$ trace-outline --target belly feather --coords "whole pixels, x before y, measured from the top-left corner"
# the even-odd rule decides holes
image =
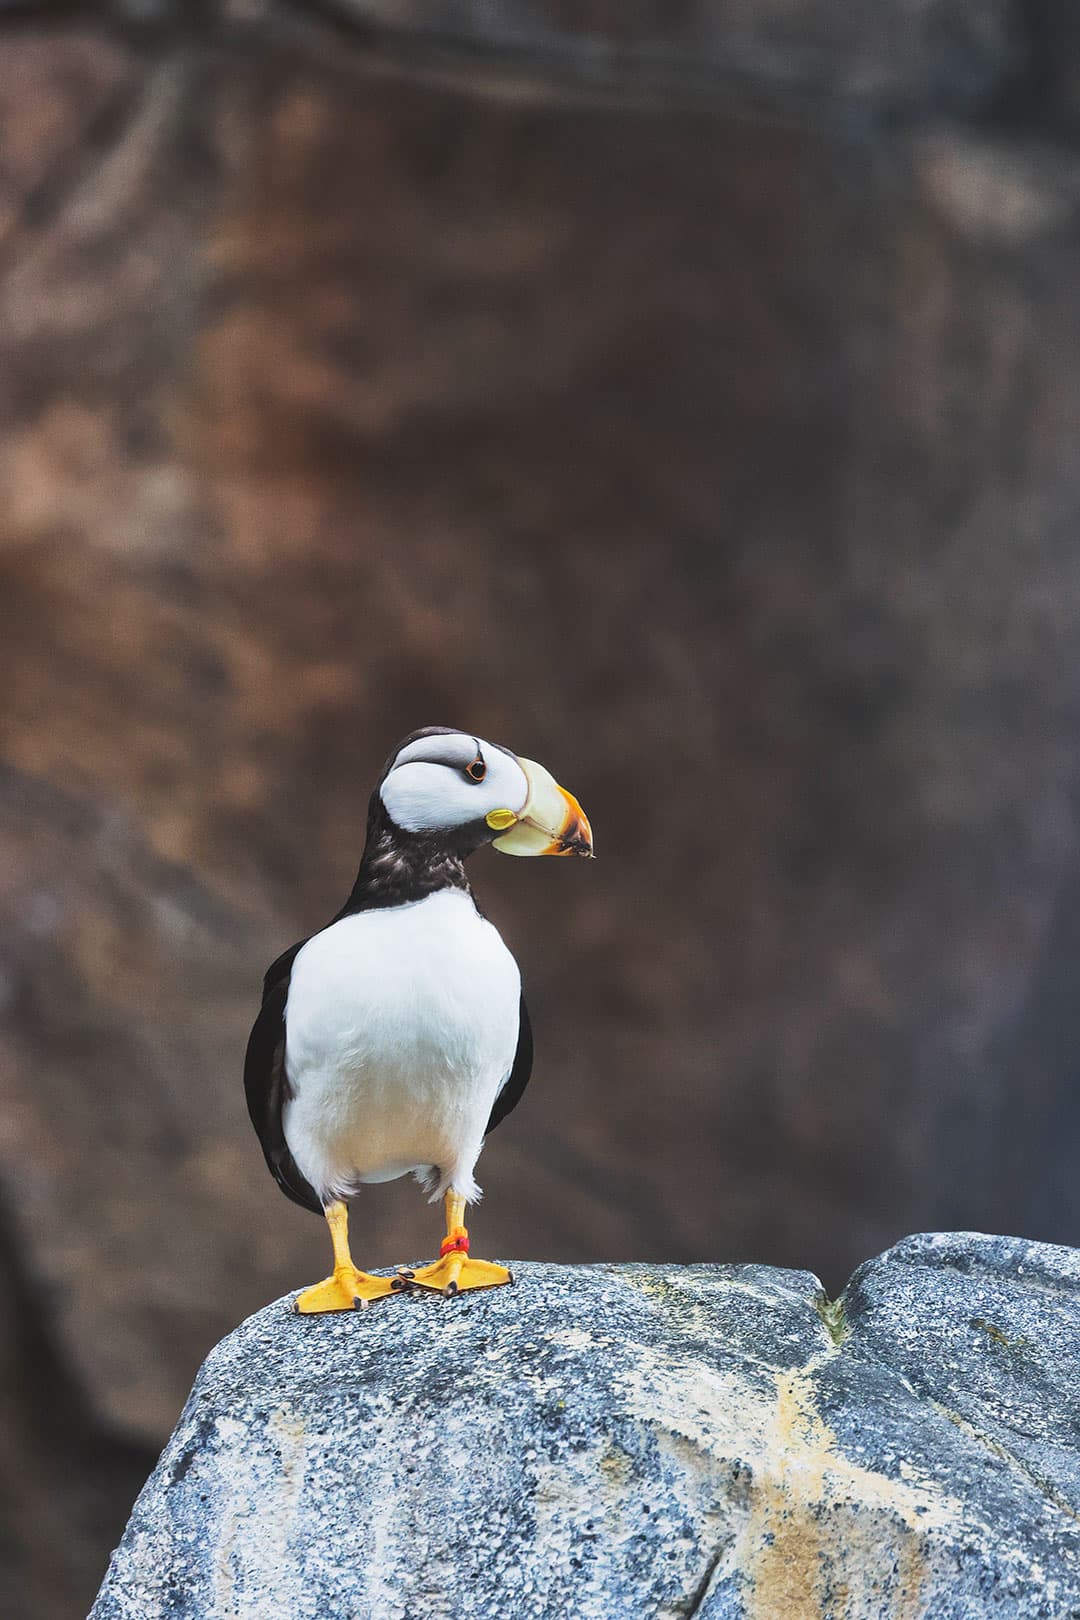
[[[286,1069],[294,1095],[285,1112],[285,1134],[299,1166],[320,1192],[360,1181],[386,1180],[418,1168],[446,1168],[471,1156],[470,1173],[494,1099],[512,1063],[517,1036],[519,986],[516,967],[497,934],[472,911],[472,918],[492,935],[498,951],[480,934],[486,960],[479,963],[462,949],[415,949],[384,950],[378,964],[356,962],[355,939],[336,940],[337,950],[322,949],[306,962],[298,956],[286,1016]]]

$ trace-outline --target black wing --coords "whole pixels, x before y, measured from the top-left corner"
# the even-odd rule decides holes
[[[523,994],[520,999],[518,1043],[512,1067],[506,1081],[495,1100],[485,1133],[490,1133],[514,1108],[520,1100],[530,1078],[533,1060],[533,1042],[530,1022]]]
[[[244,1082],[248,1110],[269,1168],[282,1191],[293,1201],[316,1214],[323,1213],[319,1198],[294,1161],[284,1136],[281,1110],[291,1091],[285,1071],[285,1010],[293,960],[306,941],[302,941],[285,952],[271,967],[265,976],[262,1007],[251,1032],[245,1058]]]

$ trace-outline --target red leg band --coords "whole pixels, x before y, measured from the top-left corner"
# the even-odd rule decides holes
[[[443,1239],[440,1249],[440,1258],[454,1252],[460,1252],[469,1253],[469,1239],[466,1229],[460,1228]]]

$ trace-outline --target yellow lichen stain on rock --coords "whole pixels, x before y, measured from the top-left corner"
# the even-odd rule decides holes
[[[1030,1341],[1023,1337],[1010,1338],[1002,1329],[992,1322],[980,1317],[973,1317],[970,1321],[970,1326],[983,1332],[996,1344],[1009,1351],[1023,1351],[1030,1348]]]
[[[811,1373],[799,1370],[777,1376],[774,1416],[763,1457],[755,1464],[756,1482],[750,1496],[750,1520],[741,1541],[740,1558],[746,1584],[746,1620],[859,1620],[883,1612],[892,1620],[919,1620],[924,1613],[922,1597],[931,1573],[926,1553],[925,1531],[953,1522],[961,1507],[927,1485],[881,1475],[846,1457],[817,1409]]]
[[[759,1306],[771,1310],[786,1291],[781,1289],[766,1290],[745,1279],[735,1276],[721,1275],[711,1279],[696,1276],[691,1280],[677,1270],[668,1272],[633,1270],[619,1279],[622,1286],[647,1298],[654,1307],[669,1320],[677,1320],[682,1331],[709,1340],[715,1332],[715,1310],[708,1297],[713,1292],[726,1298],[736,1294],[751,1299]],[[792,1291],[788,1297],[806,1312],[808,1324],[819,1320],[815,1306]],[[747,1353],[743,1350],[739,1353],[748,1360]]]
[[[674,1291],[670,1284],[655,1272],[633,1272],[620,1279],[623,1285],[639,1293],[656,1298],[668,1298]]]
[[[964,1508],[909,1466],[900,1479],[879,1473],[846,1455],[816,1405],[814,1373],[837,1353],[831,1346],[804,1366],[793,1370],[766,1369],[761,1362],[727,1369],[683,1358],[676,1365],[662,1351],[646,1350],[623,1396],[629,1407],[667,1453],[676,1455],[685,1480],[714,1478],[717,1459],[746,1470],[749,1479],[728,1503],[727,1522],[739,1525],[717,1566],[715,1579],[739,1584],[746,1620],[869,1620],[885,1614],[892,1620],[925,1620],[923,1594],[932,1589],[933,1533],[959,1523]],[[707,1546],[714,1527],[700,1507],[703,1493],[683,1487],[688,1499],[697,1501],[698,1539]]]
[[[609,1439],[599,1457],[597,1464],[598,1469],[608,1486],[617,1489],[627,1483],[632,1477],[634,1469],[633,1461],[625,1450]]]

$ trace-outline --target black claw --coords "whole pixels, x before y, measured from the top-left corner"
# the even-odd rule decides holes
[[[406,1280],[412,1280],[415,1276],[415,1272],[405,1267],[397,1267],[397,1276]]]
[[[515,1283],[515,1277],[512,1271],[508,1271],[508,1282],[511,1286]]]
[[[447,1295],[453,1295],[457,1294],[459,1290],[459,1284],[455,1281],[451,1281],[446,1286],[446,1291]]]
[[[359,1296],[354,1296],[353,1300],[352,1309],[356,1311],[364,1309],[365,1301]]]
[[[410,1278],[406,1275],[398,1275],[391,1279],[391,1288],[397,1291],[409,1289],[410,1285]]]

